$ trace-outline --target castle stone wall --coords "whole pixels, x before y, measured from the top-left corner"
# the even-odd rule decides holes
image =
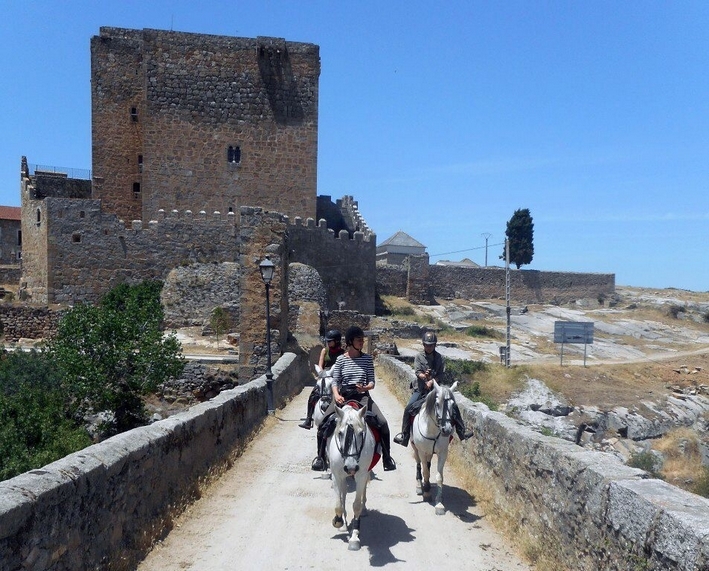
[[[414,303],[425,303],[425,288],[428,287],[432,296],[448,299],[504,299],[506,278],[504,268],[475,268],[456,266],[445,266],[431,265],[427,267],[428,283],[421,282],[422,268],[412,265],[416,272],[406,268],[380,265],[377,269],[377,290],[380,295],[391,295],[401,297],[408,297],[411,290],[416,295],[408,298]],[[565,303],[584,298],[597,298],[615,293],[615,274],[599,273],[556,272],[532,270],[510,270],[510,297],[517,303]]]
[[[367,314],[374,314],[376,279],[376,235],[357,231],[350,237],[348,230],[341,230],[338,236],[327,227],[324,219],[317,227],[313,219],[306,220],[304,225],[297,217],[288,231],[292,262],[299,262],[313,267],[319,272],[327,291],[327,308],[331,310],[341,308],[354,310]]]
[[[159,213],[158,218],[144,225],[138,220],[126,226],[112,214],[104,214],[99,200],[78,200],[54,198],[36,202],[44,217],[36,231],[46,239],[46,263],[37,265],[47,267],[46,284],[27,284],[25,293],[32,301],[40,303],[75,303],[79,301],[95,302],[105,293],[120,283],[133,283],[149,279],[164,280],[170,270],[178,266],[193,263],[236,261],[237,243],[234,214],[229,215],[183,212]],[[32,274],[23,267],[23,276]]]
[[[105,209],[127,219],[144,218],[158,210],[198,208],[208,211],[237,212],[241,206],[255,205],[291,216],[312,216],[316,215],[318,99],[320,64],[318,46],[263,37],[253,39],[152,30],[101,28],[100,36],[92,38],[92,112],[94,197],[103,199]],[[140,194],[132,192],[135,183],[140,183]],[[131,116],[131,108],[136,108],[137,116]],[[142,216],[136,213],[142,205]]]

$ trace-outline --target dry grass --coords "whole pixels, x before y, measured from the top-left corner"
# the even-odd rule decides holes
[[[696,432],[688,428],[678,428],[654,442],[652,447],[663,455],[665,460],[660,472],[664,480],[674,485],[685,488],[690,487],[704,476],[704,470],[701,460],[700,440]]]

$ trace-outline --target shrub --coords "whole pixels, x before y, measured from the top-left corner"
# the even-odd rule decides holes
[[[709,467],[704,467],[702,475],[698,479],[695,483],[693,490],[693,492],[697,494],[706,498],[709,498]]]
[[[627,463],[628,466],[646,471],[653,477],[659,479],[663,479],[659,471],[661,467],[658,459],[650,452],[633,453]]]
[[[500,333],[495,330],[485,326],[471,326],[464,329],[464,334],[471,337],[482,337],[493,338],[498,339],[503,337]]]

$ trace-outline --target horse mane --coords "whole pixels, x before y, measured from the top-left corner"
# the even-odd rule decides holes
[[[424,405],[424,409],[426,414],[430,417],[435,418],[435,405],[437,397],[437,391],[431,390],[427,396]]]

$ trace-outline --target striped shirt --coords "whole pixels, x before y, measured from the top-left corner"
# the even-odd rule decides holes
[[[342,396],[346,398],[365,396],[357,393],[356,385],[360,384],[365,385],[371,383],[374,385],[375,381],[374,364],[371,355],[363,353],[360,357],[350,358],[346,353],[338,357],[331,370],[333,382]]]

